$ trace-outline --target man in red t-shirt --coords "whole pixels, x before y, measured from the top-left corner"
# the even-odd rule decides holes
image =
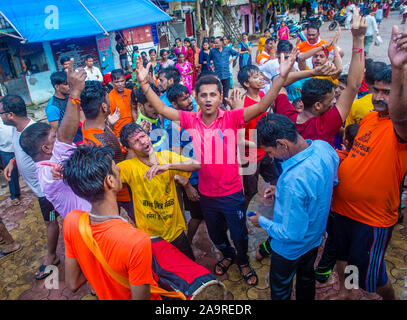
[[[264,112],[248,122],[244,126],[244,156],[241,156],[243,171],[243,184],[246,207],[246,210],[252,198],[258,191],[258,178],[260,173],[267,183],[275,184],[279,174],[276,164],[263,150],[257,147],[255,131],[258,121],[267,113]],[[242,68],[238,74],[238,81],[246,91],[244,98],[244,109],[259,102],[264,96],[264,92],[260,90],[265,88],[265,82],[260,70],[256,65],[249,65]],[[252,164],[255,164],[254,168]],[[256,168],[254,172],[252,170]]]
[[[335,105],[335,97],[334,86],[331,81],[323,79],[309,79],[304,83],[301,94],[301,99],[304,105],[304,109],[300,114],[290,103],[286,94],[281,94],[276,98],[275,105],[275,112],[287,116],[295,123],[300,134],[303,138],[313,140],[320,139],[334,145],[334,138],[349,114],[353,101],[359,89],[363,79],[364,69],[364,60],[363,56],[364,44],[364,34],[366,31],[365,20],[355,19],[352,27],[353,45],[352,55],[349,69],[347,86],[339,97]]]

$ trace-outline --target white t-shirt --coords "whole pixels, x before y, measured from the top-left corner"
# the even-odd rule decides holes
[[[10,153],[14,152],[12,140],[12,126],[5,125],[0,117],[0,151],[4,152],[8,152]],[[5,166],[8,164],[4,164]]]
[[[103,81],[103,77],[98,67],[92,66],[92,69],[89,69],[87,66],[83,69],[86,71],[87,75],[86,81],[87,80],[94,80],[102,82]]]
[[[263,64],[263,65],[259,66],[260,71],[269,79],[271,80],[269,84],[266,80],[266,84],[265,87],[262,91],[266,94],[270,89],[272,85],[272,81],[274,77],[280,74],[280,66],[278,60],[279,59],[272,59]],[[299,63],[295,62],[293,68],[298,71],[298,64]]]
[[[12,126],[12,141],[18,169],[28,185],[37,197],[45,197],[41,189],[40,184],[37,177],[35,164],[31,157],[23,151],[20,145],[19,140],[22,133],[26,128],[35,123],[35,121],[31,120],[26,126],[22,132],[18,132],[16,128]]]

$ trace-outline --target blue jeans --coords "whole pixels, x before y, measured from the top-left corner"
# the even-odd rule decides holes
[[[16,167],[13,168],[11,175],[11,179],[9,183],[9,188],[12,200],[20,197],[20,191],[19,180],[19,175],[18,171]],[[0,151],[0,159],[4,169],[10,161],[10,160],[14,158],[14,153]]]
[[[237,265],[245,265],[249,260],[247,253],[248,249],[248,232],[246,224],[245,205],[245,199],[242,190],[231,195],[219,197],[210,197],[200,194],[200,199],[201,207],[207,227],[209,236],[216,248],[222,252],[224,258],[236,259]],[[236,250],[230,244],[227,234],[228,227]]]

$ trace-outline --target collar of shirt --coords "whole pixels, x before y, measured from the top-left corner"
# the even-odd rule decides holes
[[[281,163],[283,171],[287,171],[310,156],[312,154],[313,148],[313,144],[312,140],[307,139],[306,141],[309,145],[309,147],[302,151],[285,161]]]
[[[220,119],[223,118],[225,111],[221,110],[223,109],[218,108],[218,114],[216,118],[209,126],[210,127]],[[195,114],[196,118],[204,124],[205,127],[206,125],[202,119],[202,111],[200,111]]]
[[[139,111],[138,120],[137,118],[137,123],[139,123],[144,120],[146,120],[153,124],[157,125],[158,119],[160,118],[154,119],[152,119],[144,115],[140,112]]]

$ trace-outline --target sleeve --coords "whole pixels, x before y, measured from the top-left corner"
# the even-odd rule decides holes
[[[74,152],[77,148],[75,144],[70,145],[65,143],[60,142],[58,139],[56,139],[52,153],[52,155],[51,162],[60,163],[60,164],[69,159],[70,157]]]
[[[180,122],[180,126],[185,129],[188,129],[193,127],[193,117],[197,116],[195,112],[190,112],[179,110]]]
[[[203,64],[204,63],[203,56],[203,52],[202,50],[199,54],[199,64]]]
[[[297,118],[298,114],[297,110],[293,107],[289,101],[288,96],[284,94],[279,94],[276,99],[275,104],[275,110],[274,108],[275,113],[283,115],[287,117],[292,121],[295,123]]]
[[[185,162],[191,160],[190,158],[184,156],[174,152],[170,151],[166,151],[167,153],[167,155],[161,154],[167,157],[168,163],[180,163]],[[177,170],[171,170],[170,173],[173,178],[176,174],[177,175],[183,176],[188,178],[190,177],[192,172],[183,171]]]
[[[51,104],[46,106],[45,112],[47,117],[48,122],[57,121],[61,120],[60,117],[60,112],[59,108]]]
[[[277,223],[263,217],[259,218],[259,223],[267,232],[270,237],[278,241],[288,241],[301,242],[304,238],[307,229],[305,226],[309,226],[309,216],[304,213],[304,208],[307,207],[306,200],[303,194],[300,194],[296,188],[282,187],[278,194],[279,208],[284,209],[284,214],[282,214],[282,223]]]
[[[130,180],[129,176],[130,170],[130,166],[128,165],[128,161],[125,160],[117,164],[119,166],[120,170],[120,176],[122,183],[126,183],[129,184]]]
[[[142,239],[135,241],[132,249],[129,264],[128,274],[129,276],[129,283],[134,286],[149,284],[153,284],[152,267],[152,255],[151,240],[147,235],[143,235]],[[135,237],[136,239],[139,237]]]

